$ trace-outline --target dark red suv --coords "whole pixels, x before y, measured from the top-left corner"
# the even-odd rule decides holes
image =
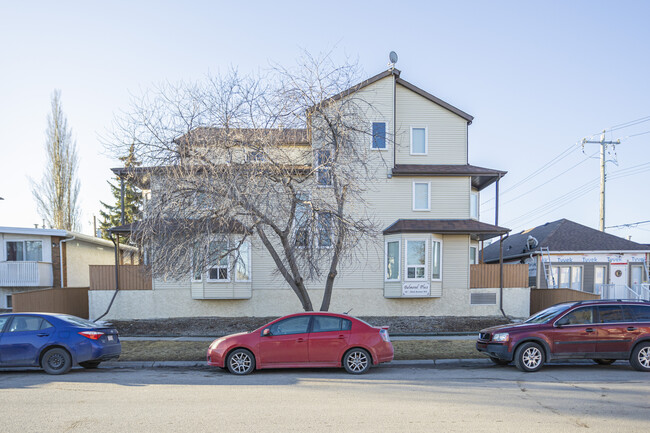
[[[608,365],[617,360],[628,360],[633,367],[640,371],[650,371],[650,301],[599,300],[597,301],[584,301],[558,304],[539,312],[522,323],[497,326],[481,330],[476,346],[479,351],[487,354],[494,363],[504,365],[514,361],[518,369],[525,372],[538,371],[547,360],[564,359],[591,359],[599,364]]]

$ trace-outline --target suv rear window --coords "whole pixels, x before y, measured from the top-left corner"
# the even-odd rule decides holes
[[[636,305],[632,306],[625,306],[633,315],[635,321],[642,322],[650,322],[650,306]]]
[[[627,316],[626,311],[619,305],[608,305],[604,306],[598,306],[599,316],[599,323],[608,323],[623,322],[632,320],[632,318]]]

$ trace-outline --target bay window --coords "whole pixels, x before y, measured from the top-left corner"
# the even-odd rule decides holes
[[[442,241],[433,239],[432,244],[432,280],[441,280],[441,265],[442,255],[441,257],[442,249]]]
[[[251,281],[251,276],[250,271],[251,253],[250,242],[243,242],[239,248],[237,255],[235,270],[235,281]]]
[[[400,258],[400,241],[387,241],[386,244],[386,256],[385,261],[386,265],[385,278],[387,280],[399,280],[400,276],[400,272],[399,271],[401,263]]]
[[[225,239],[220,241],[210,241],[208,250],[210,261],[210,267],[208,270],[208,281],[230,281],[229,268],[228,243]]]
[[[406,240],[406,280],[426,280],[426,265],[427,261],[426,252],[426,240]]]

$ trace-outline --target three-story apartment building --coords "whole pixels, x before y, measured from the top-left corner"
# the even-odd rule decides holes
[[[330,311],[351,311],[361,316],[456,315],[498,315],[500,302],[472,303],[472,291],[485,293],[487,289],[470,289],[470,265],[478,262],[479,241],[508,233],[507,229],[479,221],[479,197],[482,190],[498,182],[507,172],[468,164],[468,129],[473,117],[402,79],[398,70],[390,69],[354,86],[354,97],[364,100],[373,108],[366,117],[368,134],[357,142],[376,157],[372,158],[372,186],[364,191],[365,209],[384,230],[375,237],[363,240],[358,246],[358,260],[353,264],[342,263],[335,281]],[[186,278],[163,279],[154,277],[151,291],[120,292],[109,316],[115,319],[194,316],[275,316],[300,310],[300,303],[284,279],[278,276],[272,259],[266,250],[253,240],[241,248],[237,257],[226,257],[213,268],[203,272],[189,272]],[[297,155],[313,155],[312,165],[319,163],[318,143],[312,143],[306,130],[292,130],[286,146],[295,148]],[[507,289],[508,303],[503,303],[507,314],[523,318],[528,312],[528,288]],[[155,195],[164,175],[151,169],[137,169],[140,186],[149,194]],[[91,315],[104,309],[113,294],[107,290],[90,291]],[[307,286],[316,307],[322,296],[323,281],[308,281]],[[348,98],[351,90],[332,97],[331,103]],[[115,169],[117,175],[133,174],[133,170]],[[133,226],[115,228],[115,233],[133,230]],[[317,178],[313,188],[323,187],[323,182]]]

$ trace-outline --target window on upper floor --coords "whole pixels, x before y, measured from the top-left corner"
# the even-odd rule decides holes
[[[423,280],[427,279],[426,274],[426,262],[427,264],[426,255],[426,240],[406,240],[406,280]]]
[[[373,149],[382,150],[386,149],[386,123],[382,122],[374,122],[372,125],[372,143],[371,148]]]
[[[411,127],[411,155],[427,155],[427,127]]]
[[[469,261],[471,265],[478,264],[478,256],[477,247],[471,246],[469,252]]]
[[[320,186],[328,186],[332,185],[331,160],[331,151],[328,149],[320,149],[316,151],[316,159],[317,165],[316,169],[317,177],[317,184]]]
[[[38,240],[22,240],[20,241],[6,241],[6,261],[42,261],[42,241]]]
[[[472,191],[470,194],[470,218],[475,219],[479,219],[479,196],[478,192]]]
[[[400,259],[400,240],[394,241],[388,241],[385,246],[386,252],[385,265],[386,263],[385,278],[387,281],[398,280],[400,279],[400,273],[399,271],[401,262]]]
[[[317,225],[318,229],[318,246],[321,248],[328,248],[332,247],[332,213],[328,212],[319,212],[318,217]]]
[[[296,197],[297,200],[294,218],[294,231],[295,245],[298,247],[309,247],[309,223],[311,208],[309,201],[310,197],[308,193],[298,193]]]
[[[413,211],[423,211],[430,210],[430,182],[413,182],[412,201],[413,199]]]

